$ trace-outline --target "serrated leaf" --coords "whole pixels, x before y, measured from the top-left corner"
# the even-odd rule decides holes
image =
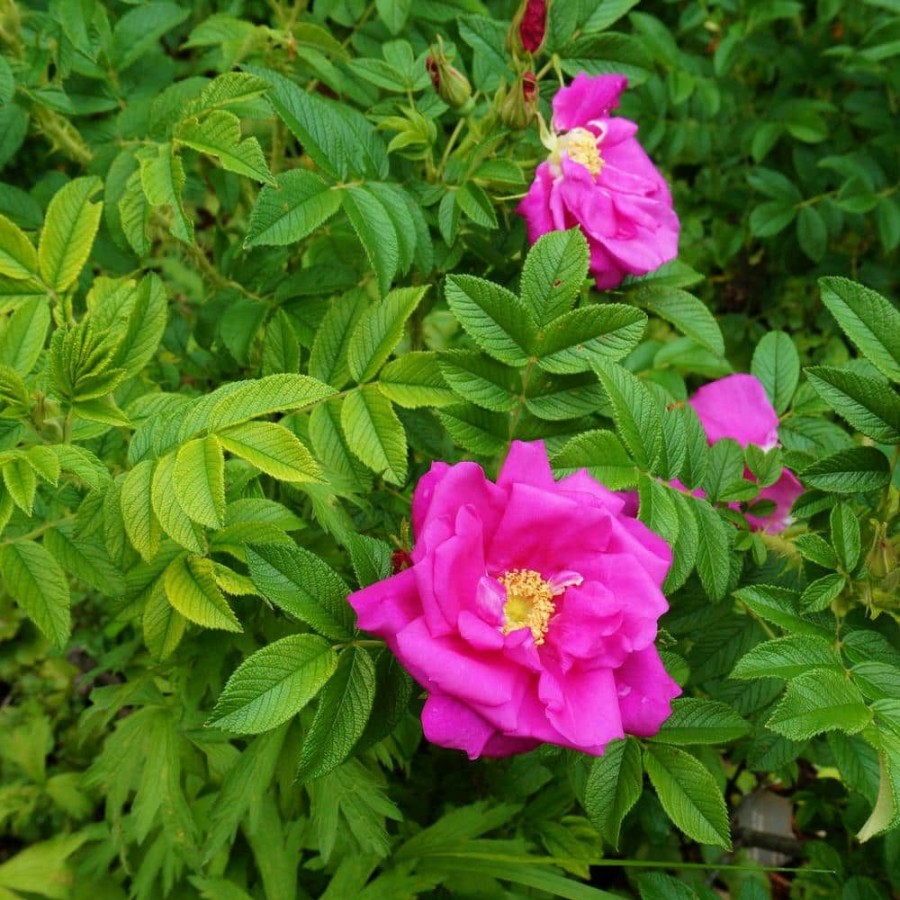
[[[321,470],[311,453],[295,434],[282,425],[276,423],[250,421],[218,431],[218,438],[225,449],[250,463],[263,472],[279,480],[296,483],[320,481]]]
[[[150,653],[159,661],[167,659],[178,647],[186,629],[186,620],[168,601],[162,581],[157,581],[156,585],[150,590],[144,608],[142,622],[144,639]]]
[[[0,570],[9,593],[49,640],[58,648],[62,648],[68,640],[71,629],[70,597],[68,584],[63,571],[53,556],[43,546],[32,541],[15,541],[0,547]]]
[[[826,568],[835,569],[838,564],[837,556],[832,546],[820,536],[815,534],[804,534],[797,536],[794,540],[794,545],[803,558]]]
[[[27,376],[35,366],[44,347],[48,328],[50,324],[50,311],[46,296],[27,298],[13,313],[0,334],[0,364],[7,365],[22,376]]]
[[[874,291],[841,277],[826,277],[819,280],[823,301],[842,329],[864,356],[886,376],[895,382],[900,381],[900,313],[883,297]]]
[[[156,555],[160,539],[160,526],[152,505],[151,494],[154,466],[154,462],[148,459],[142,461],[127,473],[122,484],[120,500],[123,524],[131,544],[140,554],[147,563]]]
[[[175,495],[183,510],[195,523],[211,528],[218,528],[224,524],[225,512],[225,480],[224,457],[221,444],[215,434],[189,441],[178,450],[173,471]]]
[[[3,464],[2,469],[3,481],[10,496],[18,508],[28,516],[32,515],[37,483],[34,469],[23,456],[18,456]]]
[[[259,143],[255,137],[242,138],[240,119],[232,112],[216,109],[199,118],[192,116],[180,122],[175,133],[175,140],[200,152],[218,159],[226,170],[249,177],[269,185],[275,185]]]
[[[890,466],[884,454],[874,447],[853,447],[830,455],[814,462],[799,473],[804,484],[826,491],[836,493],[855,493],[882,489],[890,482]]]
[[[341,193],[327,184],[316,174],[304,169],[295,169],[275,176],[275,187],[263,187],[252,211],[247,234],[242,245],[246,248],[257,246],[278,246],[296,243],[307,237],[337,212],[341,204]]]
[[[331,646],[317,635],[290,635],[264,647],[245,660],[231,676],[217,701],[208,723],[218,728],[244,734],[255,734],[271,730],[291,718],[316,696],[336,669],[337,657]]]
[[[828,669],[822,669],[801,674],[789,681],[786,694],[776,707],[767,723],[767,727],[792,740],[802,741],[822,732],[836,729],[851,734],[861,731],[871,720],[872,714],[865,704],[859,689],[841,673]]]
[[[819,612],[830,607],[833,600],[841,594],[846,584],[846,580],[844,576],[838,573],[831,573],[811,582],[803,592],[800,599],[801,608],[806,612]]]
[[[567,231],[552,231],[540,237],[529,251],[523,267],[521,279],[521,300],[533,316],[538,326],[543,326],[570,310],[586,277],[589,260],[589,252],[587,242],[580,229],[574,228]]]
[[[297,774],[298,781],[305,782],[322,776],[341,764],[350,754],[364,731],[373,707],[375,696],[375,666],[365,648],[350,647],[341,654],[336,670],[320,694],[316,714],[304,737]]]
[[[793,634],[763,642],[752,649],[739,660],[731,673],[730,678],[742,679],[775,677],[790,679],[809,671],[825,668],[840,672],[842,668],[840,657],[833,644],[824,638],[806,634]]]
[[[663,724],[659,731],[651,740],[674,745],[717,744],[730,742],[746,735],[752,726],[729,705],[721,702],[688,697],[672,700],[672,714]]]
[[[534,351],[538,366],[546,371],[556,373],[575,373],[589,371],[592,367],[623,358],[637,346],[646,326],[646,316],[640,311],[624,304],[604,303],[576,309],[556,319],[545,328],[536,342]]]
[[[445,294],[451,310],[463,327],[481,349],[499,361],[514,366],[523,366],[528,360],[536,331],[536,324],[522,301],[508,290],[486,280],[466,275],[450,275],[445,282]]]
[[[360,587],[364,587],[389,577],[392,573],[392,551],[390,545],[376,538],[359,534],[350,534],[347,541],[347,548],[350,552],[353,569]]]
[[[308,625],[326,637],[335,640],[346,640],[354,633],[355,619],[352,609],[346,601],[349,588],[339,576],[323,561],[308,551],[291,543],[274,545],[270,544],[248,545],[247,550],[247,563],[253,582],[266,599],[285,612]]]
[[[800,594],[796,591],[777,586],[760,584],[743,587],[734,592],[734,596],[748,607],[754,613],[767,621],[795,634],[810,635],[827,639],[832,637],[833,629],[824,623],[829,620],[814,616],[806,616],[801,613],[799,604]]]
[[[635,301],[649,312],[669,322],[685,335],[717,356],[723,356],[725,352],[724,340],[717,321],[708,308],[695,296],[679,288],[669,286],[648,284],[638,286],[632,295]]]
[[[315,378],[299,374],[274,374],[256,380],[230,383],[228,392],[212,406],[204,426],[210,430],[218,430],[274,413],[295,410],[310,406],[334,394],[335,390]]]
[[[173,236],[186,243],[193,242],[194,231],[192,221],[185,213],[182,201],[182,193],[185,183],[185,174],[181,159],[170,143],[158,145],[139,156],[141,185],[148,202],[153,206],[169,207],[172,211],[172,217],[169,228]]]
[[[655,396],[632,374],[619,365],[602,365],[595,368],[612,406],[613,418],[620,436],[641,470],[653,471],[659,455],[662,439],[662,427],[660,410]]]
[[[242,632],[241,625],[215,581],[213,561],[207,558],[182,553],[167,566],[164,576],[165,594],[170,604],[187,619],[205,628],[216,629],[232,632]]]
[[[822,399],[854,428],[877,441],[885,443],[900,443],[900,398],[895,389],[878,379],[845,369],[822,366],[806,368],[806,373],[813,387]]]
[[[469,403],[445,407],[438,411],[438,416],[453,441],[475,454],[486,456],[498,455],[508,448],[509,428],[509,417],[480,408]]]
[[[357,291],[350,291],[332,301],[318,328],[311,348],[309,364],[309,374],[336,388],[341,388],[351,379],[347,358],[349,342],[357,322],[367,307],[364,294]]]
[[[845,572],[852,573],[858,563],[861,550],[861,538],[859,521],[850,507],[844,503],[837,503],[830,513],[831,541],[839,560]]]
[[[730,580],[730,550],[732,533],[719,514],[703,499],[692,497],[693,508],[698,526],[698,539],[696,567],[705,591],[713,602],[724,598]]]
[[[857,834],[858,841],[865,842],[877,835],[895,828],[900,822],[900,737],[889,733],[880,733],[878,737],[879,781],[879,789],[874,809]]]
[[[158,460],[154,469],[151,487],[151,500],[154,513],[163,531],[180,545],[194,553],[204,553],[205,547],[203,536],[185,512],[177,497],[174,472],[176,460],[175,453],[169,453]]]
[[[442,353],[440,357],[440,370],[453,392],[463,399],[489,410],[501,412],[508,412],[515,408],[519,400],[520,389],[516,383],[518,379],[516,372],[507,366],[486,356],[482,352],[461,350]]]
[[[592,823],[608,843],[617,849],[622,821],[641,795],[643,770],[640,747],[633,737],[612,741],[608,744],[603,755],[593,760],[585,786],[584,802],[585,810]]]
[[[376,276],[381,296],[386,295],[399,268],[400,256],[400,247],[398,235],[392,219],[380,199],[364,187],[350,186],[341,194],[341,204],[349,219],[351,224],[361,243],[371,266]]]
[[[66,291],[75,282],[89,257],[101,218],[103,206],[102,201],[90,202],[90,198],[102,188],[102,181],[93,175],[71,181],[58,191],[49,203],[38,249],[38,254],[41,277],[56,292]]]
[[[390,483],[402,485],[407,478],[407,447],[405,431],[390,402],[374,385],[366,385],[348,394],[344,400],[341,413],[341,423],[349,448],[363,463]]]
[[[379,375],[379,387],[388,399],[399,406],[406,408],[440,407],[457,401],[457,396],[448,385],[443,376],[438,354],[430,351],[416,351],[410,353],[406,353],[384,366]]]
[[[694,757],[680,749],[660,744],[651,744],[644,755],[644,764],[654,788],[666,813],[684,834],[702,844],[710,844],[730,850],[731,841],[727,811],[721,791],[712,774]]]
[[[773,331],[767,333],[758,344],[754,352],[750,371],[763,385],[770,400],[778,413],[783,413],[789,406],[799,381],[800,367],[799,356],[791,338],[783,332]]]
[[[13,222],[5,216],[0,213],[0,274],[16,280],[27,280],[38,273],[38,255],[33,245],[24,232]]]
[[[412,314],[427,291],[427,286],[415,288],[401,288],[390,291],[384,299],[367,309],[359,319],[350,338],[348,349],[348,362],[351,374],[357,382],[369,381],[376,375],[402,338],[406,322]]]
[[[61,523],[45,533],[43,540],[44,545],[60,564],[63,569],[106,596],[111,597],[121,596],[125,591],[125,580],[110,558],[103,544],[77,538],[67,523]]]

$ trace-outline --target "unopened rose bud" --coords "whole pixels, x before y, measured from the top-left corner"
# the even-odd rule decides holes
[[[893,543],[887,536],[887,524],[880,522],[875,525],[875,531],[870,550],[866,558],[866,565],[869,575],[876,579],[885,578],[898,569],[898,560],[897,551]]]
[[[507,39],[507,47],[513,55],[524,52],[534,55],[541,51],[546,35],[547,18],[551,0],[522,0],[518,10],[512,22]]]
[[[499,102],[498,113],[501,120],[506,126],[514,130],[521,130],[529,126],[534,120],[536,114],[539,94],[536,76],[530,71],[521,76]]]
[[[435,90],[442,100],[455,109],[468,112],[472,104],[471,98],[472,92],[471,84],[463,73],[451,65],[449,58],[445,55],[442,43],[437,50],[433,50],[426,58],[425,65]]]

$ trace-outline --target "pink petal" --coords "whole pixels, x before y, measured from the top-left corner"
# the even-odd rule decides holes
[[[439,746],[455,749],[464,750],[472,760],[478,758],[483,752],[488,741],[497,734],[496,729],[480,716],[470,707],[449,696],[439,693],[431,693],[426,700],[422,713],[422,724],[426,739]]]
[[[507,490],[514,484],[527,484],[547,490],[553,489],[555,482],[543,441],[525,442],[516,440],[511,443],[509,451],[497,479],[497,486]]]
[[[768,398],[762,385],[754,376],[747,374],[734,374],[710,383],[700,388],[689,401],[699,417],[710,444],[724,438],[734,438],[743,448],[752,443],[766,449],[776,446],[778,441],[778,415]]]
[[[348,595],[348,601],[358,615],[357,625],[360,629],[384,638],[394,650],[394,636],[405,628],[422,613],[416,582],[414,569],[407,569],[394,576]]]
[[[782,532],[791,522],[790,511],[794,502],[803,492],[803,487],[794,474],[788,469],[784,469],[779,480],[772,485],[761,490],[757,499],[761,500],[765,499],[773,501],[776,505],[775,509],[769,516],[759,517],[747,515],[748,523],[755,529],[774,534]]]
[[[553,101],[553,124],[556,130],[567,131],[577,127],[583,127],[592,121],[608,117],[611,110],[618,106],[620,96],[627,86],[627,77],[620,75],[606,75],[592,76],[579,72],[570,85],[559,90],[555,95]]]
[[[554,230],[558,227],[555,222],[551,210],[551,195],[554,179],[549,163],[544,162],[537,167],[533,181],[526,195],[520,202],[515,211],[525,219],[528,232],[529,241],[534,244],[541,236]]]
[[[601,484],[591,475],[587,469],[582,469],[560,480],[557,485],[560,493],[592,506],[604,509],[614,515],[622,511],[626,501],[622,494],[615,493]]]
[[[615,676],[623,727],[626,732],[640,736],[653,736],[671,713],[671,700],[681,694],[681,689],[666,672],[655,646],[649,646],[644,650],[630,655],[624,665],[617,670]]]

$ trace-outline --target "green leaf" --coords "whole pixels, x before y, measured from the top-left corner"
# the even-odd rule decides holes
[[[684,834],[702,844],[709,844],[729,849],[731,845],[728,816],[721,790],[712,774],[694,757],[680,749],[660,744],[651,744],[645,753],[644,764],[654,788],[666,813]]]
[[[412,5],[412,0],[376,0],[375,4],[379,17],[385,24],[392,35],[397,35],[402,32],[407,21]]]
[[[851,735],[860,731],[871,721],[872,713],[867,707],[859,690],[843,673],[827,669],[806,672],[789,681],[786,694],[776,707],[766,724],[768,728],[792,740],[801,741],[823,732],[837,729]]]
[[[612,406],[613,418],[620,436],[640,469],[653,472],[659,456],[662,442],[662,426],[660,410],[655,396],[632,374],[619,365],[602,365],[595,368]]]
[[[882,452],[873,447],[853,447],[833,454],[818,460],[803,469],[799,474],[804,484],[832,493],[855,493],[883,489],[890,482],[890,468],[888,460]]]
[[[592,823],[611,846],[618,849],[621,825],[624,818],[640,797],[643,786],[643,770],[640,746],[634,738],[610,741],[602,756],[593,760],[584,790],[584,808]]]
[[[296,374],[300,363],[300,350],[298,338],[290,317],[283,309],[276,309],[266,326],[262,350],[261,366],[263,375],[287,373]]]
[[[819,262],[823,259],[828,248],[828,230],[822,215],[812,206],[803,206],[799,212],[796,225],[798,243],[805,254],[814,262]]]
[[[535,352],[538,365],[546,371],[556,373],[573,373],[589,371],[591,367],[623,358],[636,347],[646,327],[646,317],[638,310],[624,304],[604,303],[576,309],[556,319],[546,327],[537,342]]]
[[[858,563],[861,551],[861,538],[859,521],[850,507],[842,502],[835,505],[830,514],[831,540],[832,545],[843,568],[847,573],[852,573]]]
[[[151,488],[151,500],[154,513],[164,533],[183,547],[194,553],[203,553],[205,549],[203,534],[194,524],[188,516],[177,498],[178,492],[175,485],[175,473],[176,456],[174,452],[166,455],[159,459],[154,470]]]
[[[247,176],[268,185],[276,185],[256,137],[242,138],[240,119],[232,112],[217,109],[211,111],[200,119],[195,116],[182,120],[175,131],[175,141],[219,160],[226,170]]]
[[[243,244],[245,248],[294,244],[306,238],[337,212],[341,204],[341,193],[324,182],[319,175],[304,169],[294,169],[275,176],[275,186],[263,188],[252,211],[247,234]]]
[[[523,366],[528,360],[536,331],[536,324],[522,301],[508,290],[486,280],[467,275],[450,275],[445,281],[445,294],[451,310],[463,327],[479,347],[495,359],[513,366]]]
[[[15,504],[20,509],[28,516],[32,515],[37,483],[34,469],[23,456],[18,456],[3,464],[2,471],[4,484]]]
[[[220,528],[225,522],[225,480],[224,457],[221,444],[214,434],[191,441],[179,448],[174,467],[173,476],[175,495],[182,508],[193,521],[210,528]]]
[[[798,383],[800,371],[799,356],[791,338],[783,332],[774,331],[766,333],[754,351],[751,367],[751,372],[763,385],[770,400],[778,413],[782,413],[789,407]]]
[[[839,596],[846,586],[846,580],[844,576],[838,573],[831,573],[811,582],[803,592],[800,599],[801,608],[806,612],[818,612],[829,608],[835,598]]]
[[[43,545],[55,558],[66,572],[70,573],[86,584],[108,597],[117,597],[125,593],[126,587],[124,578],[111,560],[105,547],[100,543],[75,537],[74,530],[69,523],[63,522],[46,532],[43,539]]]
[[[169,207],[172,211],[172,218],[169,224],[169,229],[174,236],[185,243],[192,243],[194,234],[193,222],[185,213],[181,198],[185,183],[185,174],[180,156],[176,153],[170,143],[157,145],[139,153],[141,186],[148,202],[153,206]]]
[[[794,545],[803,558],[829,569],[836,569],[838,564],[837,556],[832,546],[820,536],[816,534],[803,534],[794,538]]]
[[[696,567],[705,591],[712,601],[719,601],[725,596],[730,580],[731,545],[733,533],[716,510],[702,498],[692,497],[693,510],[698,524],[698,538]]]
[[[427,286],[415,288],[401,288],[391,291],[384,299],[367,309],[359,319],[351,336],[348,348],[348,362],[351,374],[357,382],[369,381],[376,375],[403,337],[406,322],[415,310],[427,291]]]
[[[365,295],[361,292],[353,290],[331,301],[329,307],[318,328],[311,349],[309,363],[309,374],[336,388],[341,388],[351,379],[347,358],[350,337],[353,333],[357,322],[367,307]]]
[[[269,86],[267,82],[257,76],[242,72],[227,72],[210,81],[197,98],[189,107],[189,111],[192,115],[202,111],[240,103],[245,103],[262,95],[268,90]]]
[[[509,416],[491,412],[469,404],[461,404],[445,407],[438,411],[438,416],[454,442],[477,455],[492,456],[500,454],[508,448],[509,438]]]
[[[770,585],[752,585],[741,588],[734,592],[734,596],[748,607],[756,615],[788,631],[798,634],[833,639],[833,628],[828,626],[822,618],[808,617],[801,613],[799,604],[800,596],[798,592],[786,588]]]
[[[208,724],[218,728],[243,734],[255,734],[271,730],[294,716],[316,696],[334,672],[338,657],[326,641],[315,635],[290,635],[264,647],[246,659],[230,677],[212,712]]]
[[[145,561],[149,562],[155,556],[159,546],[160,536],[160,525],[153,508],[151,498],[154,464],[153,460],[145,459],[127,473],[122,484],[120,501],[123,521],[129,540]]]
[[[223,448],[245,460],[266,474],[282,481],[293,482],[315,482],[321,480],[321,470],[311,453],[295,434],[282,425],[276,423],[250,421],[218,431],[218,437]]]
[[[364,187],[350,186],[342,192],[341,203],[362,245],[371,266],[376,275],[381,296],[386,295],[398,270],[400,259],[400,245],[396,229],[390,216],[381,200]]]
[[[809,671],[825,668],[840,672],[842,668],[840,657],[832,642],[817,636],[805,634],[793,634],[787,636],[766,641],[753,648],[738,661],[731,673],[730,678],[742,679],[775,677],[790,679]]]
[[[529,251],[523,267],[521,279],[521,300],[534,318],[538,326],[543,326],[570,310],[586,278],[589,259],[589,251],[586,239],[579,228],[573,228],[567,231],[552,231],[539,238]]]
[[[672,714],[663,724],[660,730],[651,740],[674,745],[717,744],[731,742],[747,734],[751,727],[730,705],[721,702],[688,697],[672,700]]]
[[[877,835],[895,828],[900,824],[900,737],[889,733],[880,733],[878,737],[879,781],[879,791],[873,811],[856,836],[860,842],[864,842]]]
[[[460,187],[456,194],[456,203],[465,215],[474,223],[484,228],[491,229],[498,229],[498,223],[496,213],[492,202],[482,188],[473,182],[467,182]]]
[[[346,600],[349,589],[345,582],[321,559],[301,547],[290,544],[271,544],[247,545],[247,563],[252,580],[264,597],[280,609],[311,627],[326,637],[335,640],[345,640],[353,635],[356,615]]]
[[[806,373],[813,387],[826,403],[847,421],[855,429],[879,442],[888,443],[900,443],[900,397],[895,389],[878,379],[845,369],[821,366],[806,368]]]
[[[60,650],[66,643],[71,632],[70,598],[69,587],[64,573],[59,564],[47,549],[33,541],[19,540],[0,547],[0,570],[8,592],[50,641]]]
[[[190,15],[190,11],[172,2],[154,2],[130,10],[118,18],[112,36],[112,61],[117,71],[124,71],[158,44],[160,38],[182,23]]]
[[[38,272],[38,255],[32,243],[19,227],[5,216],[0,215],[0,273],[16,280],[29,279]]]
[[[144,608],[142,620],[144,639],[148,649],[155,659],[162,661],[172,655],[180,643],[186,629],[186,618],[172,607],[167,598],[163,583],[159,580],[150,591]]]
[[[242,632],[241,625],[215,581],[213,561],[207,558],[181,553],[166,568],[164,576],[165,594],[170,604],[187,619],[205,628],[216,629],[232,632]]]
[[[674,491],[655,479],[642,473],[638,482],[639,508],[638,519],[647,525],[649,529],[660,536],[671,546],[676,543],[679,532],[679,518],[674,499]]]
[[[851,670],[852,678],[866,697],[872,700],[880,700],[884,699],[895,700],[900,696],[900,667],[882,661],[866,660],[853,666]]]
[[[738,499],[731,495],[736,486],[740,486],[743,480],[744,466],[744,455],[738,442],[730,438],[721,438],[711,447],[708,458],[708,469],[702,485],[711,502]]]
[[[717,356],[724,356],[725,350],[723,337],[717,321],[706,305],[693,295],[679,288],[670,286],[648,284],[638,286],[629,296],[639,305],[651,313],[669,322],[685,335]]]
[[[525,407],[533,416],[548,421],[560,421],[568,419],[575,419],[593,414],[606,405],[606,396],[601,385],[591,376],[586,379],[582,377],[568,378],[550,377],[538,375],[532,378],[527,389],[528,395],[525,399]]]
[[[370,536],[358,534],[350,534],[347,540],[347,548],[350,552],[353,569],[360,587],[365,587],[376,582],[390,577],[392,573],[392,553],[391,546],[385,542]]]
[[[76,280],[89,257],[100,222],[103,206],[102,200],[91,204],[90,198],[103,188],[101,180],[94,176],[74,179],[58,191],[49,203],[39,245],[38,254],[41,277],[56,292],[66,291]]]
[[[350,754],[363,733],[372,710],[375,697],[375,666],[365,648],[350,647],[342,652],[336,670],[320,694],[316,714],[304,737],[297,774],[298,781],[309,781],[328,773],[342,763]]]
[[[490,358],[478,351],[459,350],[442,353],[440,357],[440,370],[444,378],[454,392],[465,400],[487,409],[499,412],[508,412],[515,408],[519,400],[520,389],[517,385],[517,373],[507,366]]]
[[[404,429],[389,400],[373,385],[366,385],[348,394],[343,403],[341,414],[341,423],[349,448],[363,463],[390,483],[402,485],[407,479],[407,444]]]
[[[404,354],[388,364],[381,370],[378,383],[381,390],[393,403],[405,408],[440,407],[457,401],[457,396],[444,379],[437,352],[417,351]]]
[[[887,377],[896,382],[900,380],[900,313],[880,294],[844,278],[831,276],[819,279],[823,302],[835,318],[842,329],[863,355]]]
[[[299,374],[274,374],[253,381],[234,382],[228,385],[228,391],[212,407],[204,424],[210,430],[218,430],[256,418],[279,412],[286,412],[311,406],[334,394],[334,389],[314,378]]]

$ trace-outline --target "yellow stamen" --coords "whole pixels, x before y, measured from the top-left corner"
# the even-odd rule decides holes
[[[564,153],[575,162],[581,164],[594,176],[598,175],[604,164],[598,145],[598,138],[585,128],[575,128],[558,137],[558,153]]]
[[[504,616],[503,635],[526,627],[531,630],[535,645],[539,646],[543,644],[549,627],[549,620],[555,611],[554,592],[550,584],[537,571],[528,569],[515,569],[504,573],[498,580],[506,588],[507,598],[504,608]]]

